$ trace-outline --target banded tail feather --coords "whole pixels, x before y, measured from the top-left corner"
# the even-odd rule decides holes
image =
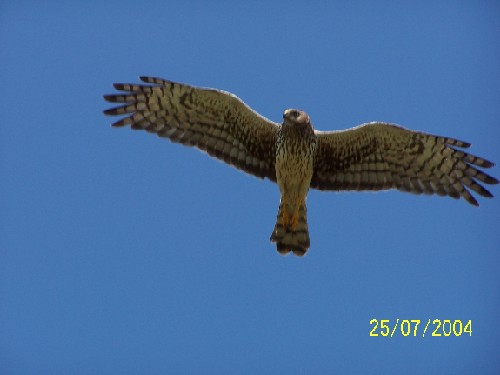
[[[297,256],[304,256],[310,246],[310,240],[307,222],[307,209],[305,203],[300,205],[298,215],[298,222],[295,229],[290,225],[284,225],[283,220],[283,203],[280,202],[276,223],[270,238],[271,242],[276,242],[277,250],[280,254],[286,255],[292,252]]]

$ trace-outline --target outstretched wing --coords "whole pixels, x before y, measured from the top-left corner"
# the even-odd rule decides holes
[[[193,146],[242,170],[261,178],[266,177],[276,182],[275,163],[275,141],[279,126],[258,114],[233,94],[219,90],[194,87],[157,78],[141,77],[142,81],[149,84],[114,84],[115,89],[126,92],[103,96],[108,102],[125,104],[103,111],[108,115],[127,115],[112,125],[119,127],[129,125],[134,129],[143,129],[187,146]]]
[[[498,184],[497,180],[477,168],[491,168],[493,163],[485,159],[468,154],[455,148],[468,148],[470,144],[452,138],[436,136],[403,128],[392,124],[373,122],[343,131],[316,132],[318,139],[318,143],[311,188],[323,190],[373,190],[396,189],[417,194],[435,194],[457,198],[463,197],[469,204],[478,205],[477,201],[471,194],[469,189],[485,197],[493,197],[478,181],[487,184]]]

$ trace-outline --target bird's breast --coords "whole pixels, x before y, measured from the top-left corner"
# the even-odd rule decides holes
[[[283,135],[278,138],[276,150],[276,172],[277,182],[283,195],[289,193],[303,195],[307,193],[313,172],[314,152],[316,145],[315,140],[308,137],[304,138],[290,137]]]

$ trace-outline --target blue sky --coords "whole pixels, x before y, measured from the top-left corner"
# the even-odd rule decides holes
[[[145,133],[110,128],[102,95],[113,92],[113,82],[136,82],[141,74],[232,91],[263,115],[278,122],[285,107],[306,109],[317,129],[343,129],[374,120],[393,122],[411,128],[472,142],[471,153],[500,163],[500,80],[499,3],[492,1],[354,2],[222,3],[186,2],[38,2],[18,1],[0,4],[0,45],[2,52],[0,100],[0,373],[6,374],[147,374],[184,373],[196,374],[425,373],[497,373],[500,363],[498,354],[500,297],[499,198],[479,200],[479,208],[451,199],[397,193],[309,193],[308,206],[311,250],[305,258],[279,256],[269,241],[279,202],[278,186],[232,169],[200,152],[174,144]],[[369,337],[371,319],[398,319],[472,319],[473,334],[456,337]],[[499,197],[498,185],[489,189]],[[499,167],[489,172],[499,178]]]

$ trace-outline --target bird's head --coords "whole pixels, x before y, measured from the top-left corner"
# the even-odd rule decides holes
[[[295,109],[286,109],[283,114],[283,122],[292,125],[297,125],[302,126],[306,125],[311,126],[310,119],[309,117],[304,111]]]

